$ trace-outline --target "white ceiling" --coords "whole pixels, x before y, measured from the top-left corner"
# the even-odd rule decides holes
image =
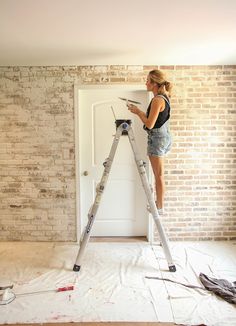
[[[149,65],[228,64],[236,64],[236,0],[174,0],[170,1],[160,0],[0,0],[0,65],[101,65],[114,64]]]

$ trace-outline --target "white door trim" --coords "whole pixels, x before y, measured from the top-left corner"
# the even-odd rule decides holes
[[[74,117],[75,135],[74,133],[75,139],[75,175],[76,185],[75,189],[76,193],[76,236],[77,242],[79,242],[81,235],[83,231],[81,228],[81,208],[80,210],[81,205],[80,198],[81,198],[80,194],[81,190],[80,181],[80,158],[79,135],[79,104],[78,99],[80,90],[102,89],[119,90],[146,90],[146,87],[143,85],[135,85],[131,84],[119,85],[88,85],[74,84]],[[149,214],[147,237],[148,240],[152,245],[154,237],[153,233],[154,229],[152,216]],[[152,173],[149,173],[148,179],[151,184],[153,180]],[[150,163],[148,160],[148,171],[151,171]],[[149,97],[151,98],[151,94]]]

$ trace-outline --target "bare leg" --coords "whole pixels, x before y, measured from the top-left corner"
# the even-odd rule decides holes
[[[157,208],[163,208],[164,206],[164,197],[165,191],[164,172],[164,160],[162,157],[150,156],[149,157],[152,167],[153,173],[154,173],[156,189],[156,193],[157,199],[156,204],[157,202]]]

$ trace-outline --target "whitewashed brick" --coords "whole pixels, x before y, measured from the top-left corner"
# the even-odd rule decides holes
[[[76,237],[74,150],[74,136],[73,87],[74,83],[86,84],[119,83],[144,83],[149,70],[158,68],[158,66],[133,66],[103,65],[105,66],[29,67],[0,67],[0,127],[2,131],[0,135],[0,202],[1,224],[0,235],[2,240],[47,241],[75,241]],[[236,125],[235,121],[236,107],[236,66],[161,66],[167,73],[175,85],[172,100],[171,128],[174,141],[172,151],[166,159],[166,201],[167,215],[163,222],[170,239],[184,240],[235,239],[236,233],[234,226],[236,222],[235,186],[236,186],[235,172],[236,152],[235,147]]]

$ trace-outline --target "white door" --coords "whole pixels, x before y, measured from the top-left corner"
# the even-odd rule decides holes
[[[115,125],[115,119],[112,111],[113,110],[117,119],[131,119],[136,141],[142,158],[146,161],[146,133],[142,128],[142,123],[138,118],[129,112],[124,101],[122,101],[117,97],[124,97],[138,101],[142,103],[141,107],[145,110],[148,104],[149,99],[148,94],[145,90],[132,90],[128,91],[109,89],[84,89],[79,91],[78,105],[79,107],[79,142],[80,214],[82,231],[87,223],[88,216],[88,212],[92,205],[96,195],[96,186],[100,182],[104,169],[103,163],[109,154],[116,130]],[[91,233],[92,236],[140,236],[147,235],[148,217],[146,206],[146,198],[137,169],[134,159],[132,149],[127,136],[121,136],[105,189],[100,204]]]

